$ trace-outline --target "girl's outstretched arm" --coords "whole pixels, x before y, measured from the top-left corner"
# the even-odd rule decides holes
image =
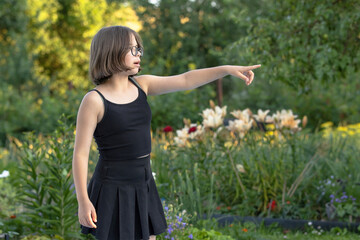
[[[223,77],[229,75],[243,79],[247,85],[251,84],[254,78],[254,74],[252,70],[260,67],[262,65],[244,66],[237,66],[225,65],[216,67],[193,70],[179,75],[163,77],[150,75],[145,75],[137,76],[136,79],[142,86],[145,91],[149,95],[157,95],[177,91],[193,89],[206,84],[215,80]]]

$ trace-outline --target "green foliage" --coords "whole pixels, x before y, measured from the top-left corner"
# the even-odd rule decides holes
[[[292,1],[267,1],[263,6],[269,13],[265,15],[259,15],[252,19],[253,25],[247,28],[248,37],[240,38],[226,49],[224,56],[227,61],[236,64],[254,62],[263,64],[260,75],[262,79],[278,80],[283,82],[302,93],[311,91],[313,82],[321,81],[325,85],[345,78],[359,70],[360,63],[359,51],[358,28],[360,20],[360,6],[357,1],[335,1],[331,0],[323,1]]]
[[[45,1],[41,0],[29,0],[11,1],[5,0],[0,2],[0,74],[2,78],[0,86],[0,101],[4,104],[0,105],[0,145],[4,147],[6,140],[6,135],[15,135],[19,138],[21,133],[34,130],[45,134],[53,131],[56,127],[56,122],[61,114],[74,116],[79,105],[81,98],[92,85],[88,77],[88,64],[90,43],[92,38],[99,29],[104,26],[118,24],[127,25],[137,30],[140,28],[134,11],[126,3],[108,2],[104,0],[91,1],[87,0],[68,1],[56,0]]]
[[[160,0],[155,6],[147,1],[137,1],[137,12],[143,25],[142,29],[140,33],[144,41],[145,50],[149,52],[143,57],[147,63],[144,69],[145,73],[151,69],[151,73],[168,75],[181,73],[190,69],[213,66],[219,65],[220,62],[217,53],[222,52],[225,46],[238,38],[246,28],[239,27],[237,23],[238,19],[244,16],[242,9],[244,6],[239,4],[235,1],[220,0],[204,3],[204,1],[182,1]]]
[[[72,121],[75,122],[75,114],[81,100],[77,93],[70,91],[63,95],[58,94],[50,95],[47,88],[45,86],[39,93],[32,91],[20,91],[10,84],[0,84],[3,91],[0,92],[0,100],[3,104],[0,107],[0,120],[2,123],[0,126],[0,145],[5,145],[6,139],[6,135],[11,135],[20,138],[22,137],[22,133],[34,130],[46,134],[52,132],[57,123],[57,121],[61,114],[66,114],[67,116],[71,116]]]
[[[18,199],[24,205],[25,209],[23,214],[27,224],[26,226],[28,233],[37,233],[60,239],[73,239],[80,236],[76,227],[77,219],[76,215],[77,203],[71,176],[70,172],[71,170],[73,142],[74,127],[63,122],[59,121],[59,126],[55,132],[51,135],[39,138],[33,134],[29,134],[26,139],[20,147],[20,154],[21,160],[18,172],[16,178],[16,184],[18,191]]]
[[[45,84],[50,83],[51,90],[64,94],[65,92],[74,88],[79,89],[86,89],[91,88],[92,84],[88,77],[89,53],[91,39],[101,27],[117,24],[131,24],[136,23],[135,15],[127,5],[118,3],[107,3],[106,0],[79,0],[75,1],[57,0],[43,1],[45,0],[28,0],[29,4],[28,14],[30,20],[28,33],[30,37],[30,46],[35,57],[35,62],[34,71],[37,77],[43,78]]]
[[[15,216],[16,213],[15,206],[11,204],[16,201],[16,193],[12,187],[11,184],[7,178],[4,179],[0,178],[0,190],[1,188],[0,197],[0,216],[1,218]]]
[[[357,172],[360,168],[356,156],[359,149],[355,143],[357,137],[348,137],[345,144],[344,139],[340,137],[335,141],[330,138],[324,138],[322,133],[313,134],[306,132],[286,136],[282,132],[282,137],[270,134],[263,135],[255,131],[251,132],[243,139],[234,139],[232,144],[224,137],[225,133],[219,132],[217,136],[209,135],[205,138],[186,147],[179,147],[172,145],[172,134],[164,143],[163,136],[157,140],[161,143],[154,147],[153,168],[156,173],[161,195],[171,199],[177,199],[191,213],[200,216],[205,213],[228,213],[245,216],[249,215],[298,219],[326,219],[326,204],[331,201],[330,196],[334,191],[325,191],[319,188],[321,184],[332,176],[345,183],[346,193],[358,199],[357,183],[359,181]],[[337,189],[341,190],[342,186],[337,184]],[[350,221],[348,217],[342,220]],[[353,219],[358,216],[353,214]]]
[[[247,6],[236,1],[221,0],[211,1],[190,1],[192,0],[181,1],[161,0],[154,5],[145,0],[135,2],[137,13],[142,24],[142,28],[140,34],[143,40],[146,54],[143,56],[144,68],[141,73],[146,73],[157,75],[176,75],[197,68],[216,66],[222,64],[219,54],[223,51],[226,46],[245,34],[246,28],[238,25],[239,18],[245,18],[243,8]],[[182,119],[196,116],[199,111],[210,99],[214,99],[216,95],[214,83],[192,92],[177,93],[170,95],[152,97],[151,102],[153,113],[153,129],[166,126],[166,125],[177,126]]]
[[[232,238],[232,237],[224,235],[221,233],[214,230],[210,230],[193,228],[190,231],[194,239],[214,240],[231,240],[235,238]]]
[[[179,128],[182,126],[182,120],[185,118],[191,118],[195,121],[201,119],[200,115],[198,115],[199,109],[205,108],[208,104],[209,100],[215,97],[215,91],[209,86],[205,86],[200,89],[174,93],[157,96],[152,96],[148,97],[149,104],[151,108],[152,112],[152,119],[151,126],[153,130],[160,129],[168,125]]]

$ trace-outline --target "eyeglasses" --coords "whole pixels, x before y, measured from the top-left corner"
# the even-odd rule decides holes
[[[141,47],[133,46],[128,48],[131,50],[131,54],[134,56],[137,56],[140,51],[140,56],[143,56],[144,52],[144,49]]]

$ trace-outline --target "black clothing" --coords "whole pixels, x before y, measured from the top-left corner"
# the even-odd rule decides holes
[[[140,157],[150,153],[151,147],[150,126],[151,114],[146,95],[133,78],[128,78],[138,87],[138,98],[132,102],[125,104],[116,104],[109,101],[97,90],[93,89],[98,92],[104,101],[105,111],[103,118],[97,125],[94,135],[100,155],[95,171],[88,185],[88,192],[90,200],[96,209],[97,217],[97,229],[81,226],[83,234],[91,233],[99,240],[148,240],[150,235],[156,235],[166,231],[167,225],[163,209],[152,174],[150,163],[150,156]]]
[[[97,91],[104,101],[105,110],[103,118],[98,124],[93,135],[98,146],[98,149],[101,156],[108,159],[131,159],[151,153],[151,138],[150,133],[151,111],[150,107],[147,101],[147,97],[143,90],[138,87],[138,97],[132,102],[124,104],[118,104],[108,101],[98,90],[94,89],[93,90]],[[135,81],[131,77],[130,80]]]

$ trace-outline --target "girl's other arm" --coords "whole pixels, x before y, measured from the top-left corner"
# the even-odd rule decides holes
[[[254,77],[252,70],[260,67],[262,65],[244,66],[235,66],[225,65],[216,67],[193,70],[179,75],[163,77],[156,76],[150,75],[142,75],[135,78],[137,79],[148,94],[149,95],[155,95],[178,91],[185,90],[193,89],[206,84],[215,80],[223,77],[227,75],[231,75],[243,79],[248,86],[252,81]]]
[[[87,183],[88,163],[89,153],[93,135],[97,124],[99,112],[103,111],[102,101],[96,92],[89,92],[84,98],[79,108],[77,119],[75,141],[72,166],[73,168],[73,176],[79,208],[78,215],[80,224],[88,227],[95,228],[96,216],[95,210],[89,199],[87,191]]]

